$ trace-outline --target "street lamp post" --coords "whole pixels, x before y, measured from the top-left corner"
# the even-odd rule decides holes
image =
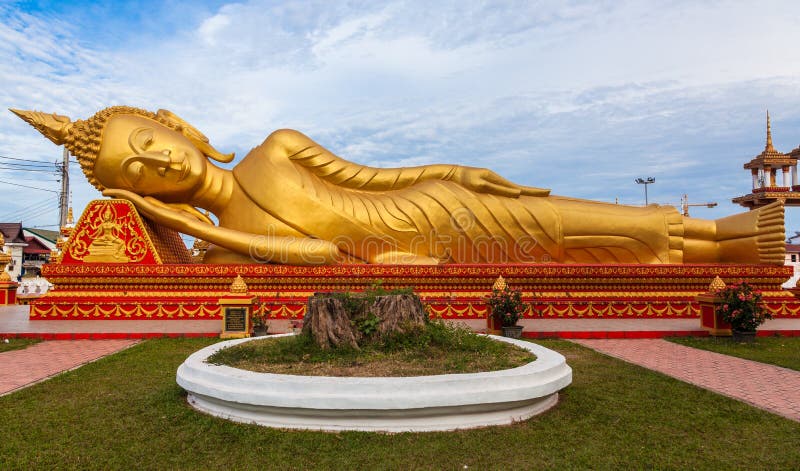
[[[645,189],[645,206],[649,205],[648,204],[648,195],[647,186],[655,182],[655,178],[653,177],[648,177],[646,178],[639,178],[635,179],[635,183],[639,184],[643,184]]]

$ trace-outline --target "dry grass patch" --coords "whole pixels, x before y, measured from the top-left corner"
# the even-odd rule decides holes
[[[518,367],[535,360],[535,356],[521,348],[474,334],[464,327],[450,325],[443,322],[431,322],[421,331],[390,337],[366,346],[359,351],[347,348],[324,350],[318,347],[309,336],[305,335],[252,341],[222,350],[209,358],[209,362],[257,372],[315,376],[364,377],[399,377],[494,371]]]

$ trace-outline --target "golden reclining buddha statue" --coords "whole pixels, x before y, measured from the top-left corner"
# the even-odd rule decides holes
[[[222,154],[210,145],[207,138],[183,119],[164,109],[154,113],[135,108],[118,106],[103,109],[87,120],[72,121],[69,117],[32,111],[11,110],[53,142],[65,146],[76,157],[89,181],[107,196],[129,200],[151,221],[211,243],[205,263],[245,263],[264,262],[304,265],[350,263],[408,264],[474,263],[752,263],[782,264],[784,259],[783,206],[778,202],[760,209],[715,220],[684,217],[672,206],[633,207],[550,195],[550,190],[517,185],[486,169],[454,165],[434,165],[406,168],[374,168],[343,160],[298,131],[276,130],[229,171],[211,162],[231,163],[234,154]],[[197,208],[212,212],[218,220],[217,225]]]

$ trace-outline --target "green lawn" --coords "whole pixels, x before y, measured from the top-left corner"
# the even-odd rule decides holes
[[[754,343],[734,343],[730,337],[668,337],[666,340],[692,347],[775,365],[800,371],[800,337],[757,337]]]
[[[175,383],[175,369],[190,353],[210,343],[211,339],[152,339],[117,354],[0,399],[0,469],[299,469],[465,469],[575,469],[665,468],[680,469],[792,469],[800,462],[800,424],[563,341],[540,342],[565,354],[574,370],[574,384],[563,391],[560,405],[545,414],[511,426],[448,433],[388,434],[354,432],[336,433],[285,431],[233,423],[200,414],[186,406],[184,393]]]
[[[33,344],[40,342],[40,340],[36,339],[13,338],[9,338],[7,343],[4,341],[0,341],[0,353],[7,351],[15,350],[19,349],[23,349]]]

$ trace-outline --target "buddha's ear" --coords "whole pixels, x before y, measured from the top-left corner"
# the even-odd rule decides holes
[[[226,154],[222,154],[210,145],[207,137],[193,126],[169,110],[161,109],[157,111],[157,117],[171,123],[199,149],[203,154],[212,159],[223,163],[227,163],[232,161],[235,155],[234,153]]]

